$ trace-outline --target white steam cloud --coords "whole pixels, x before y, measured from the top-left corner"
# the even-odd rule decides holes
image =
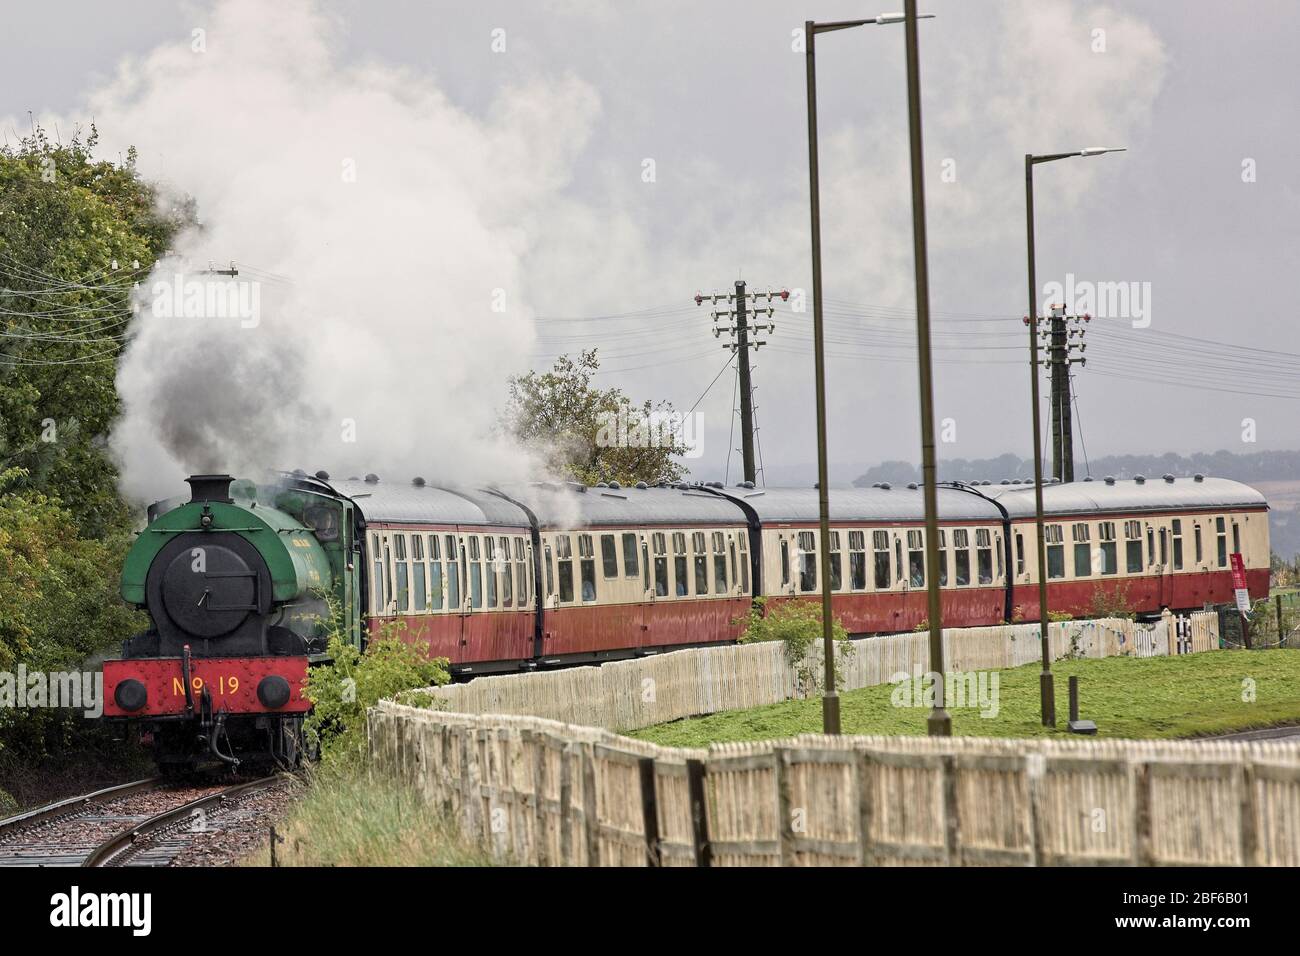
[[[525,368],[535,335],[522,264],[531,237],[520,228],[562,185],[600,107],[592,90],[573,78],[543,79],[502,92],[486,120],[475,119],[450,104],[429,76],[379,65],[346,66],[335,57],[335,24],[307,0],[276,3],[229,0],[218,5],[194,42],[167,45],[123,67],[87,104],[110,148],[135,143],[145,176],[159,175],[196,199],[203,226],[182,236],[140,290],[140,312],[117,378],[126,411],[113,437],[128,493],[143,498],[173,493],[186,473],[210,470],[246,472],[269,467],[329,468],[337,477],[374,471],[389,480],[504,481],[529,476],[530,462],[493,431],[508,375]],[[212,279],[195,272],[235,261],[244,297],[214,311],[186,294],[184,283]]]

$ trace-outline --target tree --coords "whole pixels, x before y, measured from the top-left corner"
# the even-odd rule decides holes
[[[510,378],[508,402],[501,416],[502,428],[535,454],[552,474],[588,483],[615,480],[623,484],[680,480],[688,469],[674,458],[689,452],[682,418],[668,401],[636,403],[617,388],[599,389],[592,386],[592,378],[600,367],[596,348],[578,355],[577,360],[563,354],[549,371],[540,373],[533,371]]]
[[[192,204],[182,201],[163,213],[155,189],[137,176],[132,149],[119,164],[93,159],[97,133],[93,125],[84,140],[79,129],[67,144],[52,142],[40,126],[14,146],[0,149],[0,469],[21,467],[23,476],[13,482],[13,488],[36,490],[61,500],[88,539],[127,530],[130,516],[116,489],[117,472],[107,450],[107,434],[120,409],[115,387],[117,357],[127,341],[133,285],[146,276],[180,224],[193,220]]]

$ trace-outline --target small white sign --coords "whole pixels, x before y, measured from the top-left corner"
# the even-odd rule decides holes
[[[1236,601],[1239,612],[1243,615],[1247,615],[1251,608],[1251,604],[1248,590],[1244,588],[1239,588],[1235,590]]]

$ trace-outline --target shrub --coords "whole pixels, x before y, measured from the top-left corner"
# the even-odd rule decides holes
[[[330,663],[312,668],[307,679],[306,694],[315,708],[305,724],[309,746],[319,747],[323,763],[360,764],[366,752],[365,729],[366,711],[382,699],[396,697],[407,691],[447,683],[449,679],[447,658],[428,658],[420,647],[402,640],[398,628],[389,628],[371,641],[364,654],[342,639],[336,630],[329,644]]]
[[[806,694],[819,693],[822,689],[822,671],[820,659],[809,660],[809,653],[822,637],[822,617],[820,603],[800,600],[784,602],[768,612],[765,600],[760,597],[752,606],[740,642],[745,643],[776,641],[783,643],[785,660],[795,670],[800,689]],[[852,657],[854,648],[843,625],[837,618],[832,623],[832,635],[835,642],[837,664]],[[836,673],[837,689],[843,686],[843,669],[837,666]]]

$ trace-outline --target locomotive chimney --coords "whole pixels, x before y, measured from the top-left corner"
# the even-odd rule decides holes
[[[233,503],[229,490],[233,480],[232,476],[225,474],[216,475],[196,475],[186,479],[187,483],[191,486],[191,502],[210,502]]]

